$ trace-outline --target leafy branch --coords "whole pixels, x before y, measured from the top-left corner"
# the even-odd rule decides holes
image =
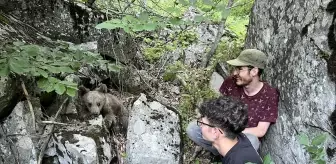
[[[304,149],[310,154],[310,158],[317,164],[325,164],[326,162],[325,157],[326,159],[326,153],[324,150],[324,144],[327,138],[327,134],[323,133],[319,135],[318,135],[310,140],[307,134],[302,133],[298,136],[299,140],[299,143],[304,146]]]
[[[25,44],[21,42],[15,42],[11,44],[5,44],[0,50],[1,54],[0,61],[0,76],[7,76],[12,75],[17,76],[17,75],[29,77],[34,77],[38,80],[37,83],[40,88],[47,92],[55,91],[56,93],[61,95],[65,93],[70,96],[75,96],[77,89],[77,84],[73,82],[64,80],[60,77],[77,72],[83,65],[90,65],[94,66],[99,65],[106,65],[112,71],[119,71],[119,66],[102,59],[101,55],[86,51],[81,51],[73,47],[66,44],[53,48],[45,47],[33,44]]]

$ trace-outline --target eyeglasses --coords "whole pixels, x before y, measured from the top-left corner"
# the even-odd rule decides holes
[[[219,130],[222,135],[223,133],[220,129],[215,126],[205,123],[201,121],[197,120],[197,125],[199,126],[204,125],[208,126],[212,128],[215,128]]]
[[[214,128],[215,126],[205,123],[201,121],[197,120],[197,125],[199,126],[204,125]]]

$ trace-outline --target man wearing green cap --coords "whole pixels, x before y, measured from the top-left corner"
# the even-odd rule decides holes
[[[246,49],[240,53],[240,55],[235,59],[227,61],[228,64],[234,66],[233,75],[225,79],[220,88],[220,92],[224,95],[234,97],[239,99],[243,102],[248,105],[248,125],[243,132],[249,139],[251,143],[256,150],[259,148],[259,139],[263,137],[272,123],[275,123],[278,115],[278,107],[279,95],[278,91],[267,83],[261,80],[260,77],[266,64],[267,58],[263,52],[255,49]],[[195,122],[191,122],[188,126],[186,131],[190,139],[192,139],[195,143],[211,152],[215,155],[218,155],[217,150],[212,147],[212,143],[203,139],[201,131]]]

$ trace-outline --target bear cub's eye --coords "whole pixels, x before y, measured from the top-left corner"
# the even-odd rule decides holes
[[[91,107],[93,105],[90,103],[88,103],[88,106]]]
[[[100,106],[100,103],[97,103],[97,106]]]

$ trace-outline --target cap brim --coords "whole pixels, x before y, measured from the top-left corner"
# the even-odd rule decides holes
[[[228,64],[235,66],[247,66],[251,64],[242,61],[238,59],[235,59],[227,61]]]

